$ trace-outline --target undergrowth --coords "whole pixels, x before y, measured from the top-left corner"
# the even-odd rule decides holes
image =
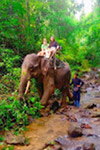
[[[34,118],[39,117],[39,111],[42,107],[39,101],[36,97],[30,97],[26,102],[24,101],[18,101],[14,96],[10,96],[12,97],[9,97],[5,100],[0,101],[0,130],[8,130],[12,128],[17,129],[21,127],[29,124],[28,119],[29,116],[32,116]]]

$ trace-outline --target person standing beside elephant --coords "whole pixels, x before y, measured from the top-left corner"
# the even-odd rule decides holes
[[[71,86],[73,83],[73,97],[75,101],[74,105],[77,107],[81,106],[80,105],[80,88],[83,86],[84,82],[79,78],[78,77],[78,73],[75,73],[73,80],[72,78]]]

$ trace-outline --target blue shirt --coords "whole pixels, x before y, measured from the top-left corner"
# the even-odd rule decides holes
[[[74,88],[78,86],[77,85],[83,86],[84,82],[79,78],[73,78],[72,81],[71,86],[73,83]],[[80,91],[80,88],[79,89]]]

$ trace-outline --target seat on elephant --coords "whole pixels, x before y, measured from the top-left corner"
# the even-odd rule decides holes
[[[63,62],[55,57],[52,57],[50,60],[50,68],[54,68],[54,60],[55,62],[56,68],[63,68],[65,66],[64,62]]]

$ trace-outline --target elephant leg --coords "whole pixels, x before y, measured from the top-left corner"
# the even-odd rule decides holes
[[[43,83],[38,83],[37,80],[35,84],[37,89],[37,90],[40,97],[41,99],[43,95]]]
[[[67,95],[69,98],[69,100],[72,100],[73,99],[73,95],[70,90],[68,86],[67,91]]]
[[[27,83],[27,80],[23,78],[24,79],[21,79],[19,90],[19,99],[23,97]]]
[[[62,107],[66,107],[66,103],[67,105],[66,100],[66,96],[67,96],[66,92],[66,88],[65,87],[62,91],[62,101],[61,105]]]
[[[43,95],[43,93],[38,87],[37,89],[38,93],[40,97],[41,99]]]
[[[46,78],[44,81],[44,92],[40,102],[41,102],[42,105],[46,106],[48,102],[48,100],[53,92],[54,92],[55,87],[54,82],[55,81],[51,78],[50,80],[50,78]]]

